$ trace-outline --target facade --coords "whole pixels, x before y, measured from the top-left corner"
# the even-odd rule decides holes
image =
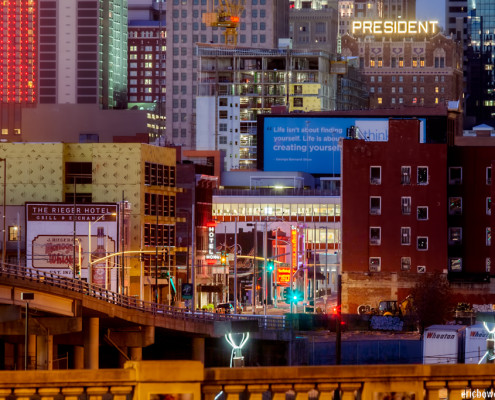
[[[174,2],[167,3],[166,25],[169,33],[166,57],[167,69],[174,72],[168,76],[166,111],[166,136],[167,142],[183,146],[187,149],[196,149],[196,128],[197,124],[196,107],[196,97],[198,93],[198,71],[199,63],[195,48],[197,43],[206,43],[221,44],[224,39],[223,29],[208,27],[202,21],[202,14],[207,11],[206,1],[198,2]],[[240,17],[240,21],[238,29],[238,45],[256,48],[275,48],[278,44],[278,38],[288,38],[289,5],[288,0],[260,1],[255,5],[250,2],[246,2],[245,9]]]
[[[129,21],[129,27],[128,52],[129,56],[128,65],[128,107],[147,111],[149,116],[147,127],[151,140],[158,138],[164,134],[165,126],[166,77],[166,30],[160,21]]]
[[[123,0],[99,1],[88,2],[77,0],[60,0],[56,1],[40,0],[25,0],[17,2],[10,2],[2,8],[2,22],[5,26],[1,34],[3,46],[2,69],[9,72],[2,84],[1,120],[2,138],[9,140],[20,140],[19,135],[22,135],[22,109],[40,104],[94,104],[104,109],[125,108],[127,99],[127,2]],[[27,44],[24,48],[21,43]]]
[[[340,269],[340,248],[341,230],[340,217],[341,213],[340,192],[334,189],[316,189],[317,180],[308,174],[284,172],[277,173],[269,172],[236,171],[225,173],[222,178],[222,189],[213,192],[213,217],[216,222],[216,233],[217,249],[226,250],[230,255],[230,266],[234,266],[235,232],[238,231],[239,256],[240,290],[238,294],[251,305],[253,298],[252,294],[253,264],[250,260],[254,256],[271,258],[279,261],[274,277],[268,279],[268,288],[270,304],[274,297],[281,301],[284,287],[289,286],[289,270],[294,286],[304,292],[304,301],[312,297],[314,277],[316,277],[316,288],[318,297],[337,289],[337,279]],[[261,262],[259,271],[255,272],[255,281],[261,287],[263,262]],[[255,305],[263,305],[260,288]],[[287,274],[285,282],[281,282],[283,274]]]
[[[320,49],[332,54],[336,54],[337,50],[337,32],[338,17],[337,10],[334,8],[308,9],[305,8],[301,9],[291,9],[289,15],[289,21],[290,25],[289,29],[293,49]]]
[[[493,33],[495,29],[495,5],[492,1],[486,0],[477,0],[468,3],[467,32],[468,40],[466,54],[467,52],[467,87],[466,114],[469,122],[473,125],[495,118],[495,94],[493,88],[495,81],[494,69],[495,57],[492,51],[493,39]]]
[[[438,34],[430,38],[418,37],[410,40],[396,39],[383,40],[379,38],[362,40],[346,35],[342,39],[342,57],[359,57],[360,69],[366,80],[369,88],[371,108],[390,108],[419,105],[424,106],[432,106],[438,104],[444,104],[449,100],[462,100],[463,87],[462,68],[462,45],[450,38]]]
[[[420,143],[419,136],[420,121],[413,119],[389,120],[389,140],[385,142],[370,142],[362,140],[343,140],[342,208],[342,312],[356,313],[358,305],[367,304],[376,307],[380,301],[391,297],[400,300],[405,298],[409,289],[413,287],[418,274],[429,273],[445,273],[447,257],[447,242],[445,234],[447,230],[446,202],[447,145],[438,143]]]
[[[334,110],[341,106],[348,109],[356,109],[363,108],[365,99],[361,77],[357,74],[352,75],[353,67],[345,62],[336,62],[330,54],[320,50],[302,50],[274,49],[267,50],[198,45],[200,80],[197,101],[198,115],[203,123],[197,126],[197,149],[216,149],[226,151],[224,170],[247,169],[255,169],[257,165],[257,122],[258,116],[280,110],[297,113]],[[340,93],[336,93],[339,83],[345,90]]]
[[[19,225],[17,221],[21,217],[21,241],[9,240],[7,244],[8,256],[13,262],[17,256],[16,248],[20,243],[24,254],[25,244],[24,206],[26,202],[91,204],[98,203],[121,203],[129,221],[124,230],[125,250],[136,251],[121,259],[118,264],[124,265],[125,275],[124,283],[125,293],[150,301],[154,298],[155,273],[158,268],[160,291],[160,301],[166,302],[165,294],[168,288],[168,280],[162,278],[165,269],[171,268],[175,274],[175,251],[176,193],[181,190],[176,187],[176,150],[135,143],[115,144],[81,143],[5,143],[0,146],[0,155],[6,159],[6,220],[9,227]],[[153,253],[158,248],[160,257],[156,261]],[[148,251],[140,258],[139,251]],[[87,234],[87,228],[81,235]],[[172,256],[167,256],[169,250]]]

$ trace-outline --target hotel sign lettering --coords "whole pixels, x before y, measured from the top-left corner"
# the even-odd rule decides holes
[[[386,34],[434,34],[438,32],[438,21],[434,20],[430,21],[419,21],[411,20],[413,21],[397,20],[399,21],[381,20],[357,20],[352,22],[352,34],[369,34],[373,35]]]

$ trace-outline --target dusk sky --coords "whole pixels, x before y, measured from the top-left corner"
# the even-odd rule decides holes
[[[440,26],[445,27],[445,0],[417,0],[416,7],[418,20],[430,20],[437,19]]]

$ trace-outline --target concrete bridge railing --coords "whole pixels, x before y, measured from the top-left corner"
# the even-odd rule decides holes
[[[123,369],[116,370],[78,371],[0,371],[0,400],[207,400],[219,399],[228,400],[286,400],[432,400],[447,399],[452,400],[486,398],[494,395],[495,364],[477,365],[405,365],[281,367],[213,368],[204,369],[201,363],[194,361],[145,361],[126,363]]]

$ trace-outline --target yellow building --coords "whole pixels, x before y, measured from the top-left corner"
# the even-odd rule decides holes
[[[26,202],[48,202],[73,203],[81,204],[90,203],[125,203],[128,223],[124,230],[126,243],[124,292],[149,301],[154,300],[155,271],[158,271],[158,283],[164,295],[158,298],[167,303],[168,279],[164,279],[166,270],[175,271],[175,253],[176,193],[182,190],[175,187],[176,177],[176,150],[172,149],[136,143],[0,143],[0,159],[5,159],[6,169],[5,184],[6,192],[7,260],[14,262],[17,252],[25,249],[25,215],[24,208]],[[158,268],[155,269],[155,258],[156,240],[159,249]],[[14,234],[18,224],[21,234],[19,240]],[[3,164],[0,160],[0,180],[3,180]],[[147,254],[140,256],[140,250],[148,250]],[[169,250],[172,257],[166,258]]]

